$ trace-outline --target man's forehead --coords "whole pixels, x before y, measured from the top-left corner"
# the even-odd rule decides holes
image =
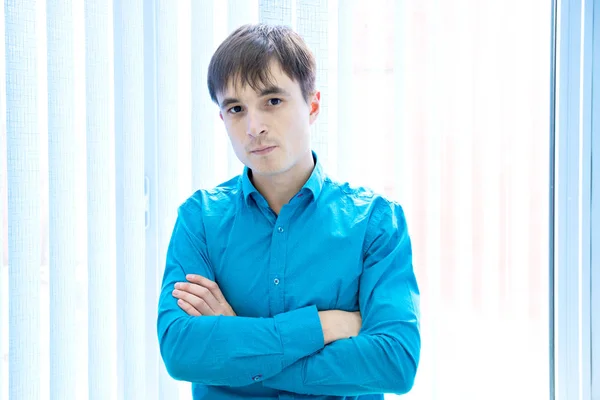
[[[268,81],[264,82],[261,80],[252,81],[250,78],[242,79],[238,76],[237,76],[230,79],[225,87],[223,92],[223,96],[229,96],[240,95],[244,93],[250,92],[254,92],[255,94],[259,94],[267,88],[280,86],[278,80],[273,77],[269,76]]]
[[[230,79],[222,92],[218,94],[219,103],[226,98],[234,98],[239,99],[245,96],[260,96],[277,92],[288,95],[295,91],[292,85],[295,83],[284,75],[269,74],[264,76],[263,79],[257,79],[253,81],[249,78],[244,79],[238,74]]]

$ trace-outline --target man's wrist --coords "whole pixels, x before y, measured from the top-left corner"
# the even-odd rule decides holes
[[[348,324],[347,320],[348,316],[346,312],[338,310],[319,311],[319,317],[321,321],[325,345],[341,339],[349,337],[347,333]]]
[[[332,315],[330,311],[319,311],[318,313],[323,333],[324,340],[324,344],[326,345],[336,340],[334,333],[335,329],[335,324],[332,323]]]
[[[318,311],[324,338],[324,344],[326,345],[337,340],[348,338],[359,334],[362,324],[362,319],[359,312],[350,312],[339,310]]]

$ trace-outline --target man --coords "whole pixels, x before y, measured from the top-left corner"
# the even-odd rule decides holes
[[[284,26],[246,25],[233,32],[217,49],[209,66],[208,89],[220,112],[235,153],[245,166],[243,174],[210,190],[198,190],[180,207],[169,247],[159,303],[158,332],[161,353],[168,372],[175,379],[192,382],[194,399],[383,399],[382,393],[406,393],[412,388],[420,357],[419,292],[412,266],[411,246],[402,207],[368,190],[330,180],[310,146],[310,128],[320,111],[320,93],[315,90],[315,59],[300,36]]]

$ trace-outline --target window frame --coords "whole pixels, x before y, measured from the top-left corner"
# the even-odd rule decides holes
[[[594,23],[600,21],[600,7],[588,0],[553,0],[553,38],[551,126],[551,171],[550,294],[550,399],[599,399],[598,371],[592,376],[594,360],[598,360],[599,350],[593,344],[600,327],[600,315],[591,311],[597,308],[600,281],[597,275],[599,259],[600,216],[592,194],[600,188],[599,162],[592,157],[593,150],[600,151],[598,120],[600,95],[592,83],[600,77],[600,52],[593,49],[594,38],[599,43],[599,32]]]

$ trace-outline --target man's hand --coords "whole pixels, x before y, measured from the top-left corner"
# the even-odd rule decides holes
[[[237,316],[224,297],[220,289],[216,283],[208,279],[198,275],[190,275],[185,276],[188,282],[179,282],[175,284],[175,289],[172,293],[175,298],[179,299],[177,303],[189,316],[216,316],[220,315],[231,316]]]
[[[322,326],[325,344],[326,345],[337,340],[349,338],[358,335],[362,326],[362,318],[360,312],[350,312],[338,310],[329,310],[325,311],[320,311],[319,316]]]

